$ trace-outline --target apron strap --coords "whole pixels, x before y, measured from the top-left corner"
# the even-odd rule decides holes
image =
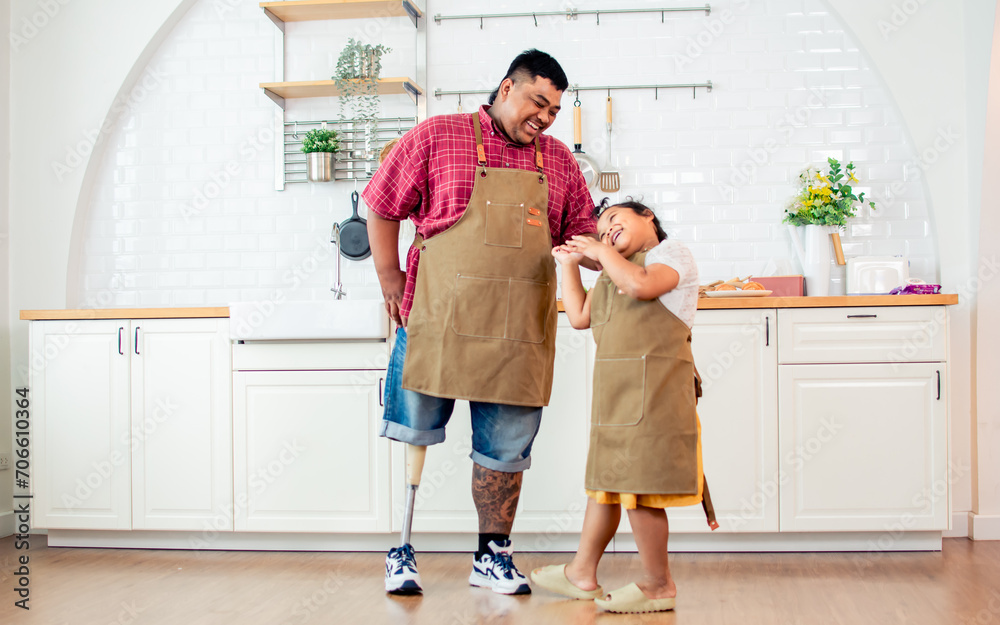
[[[486,167],[486,159],[481,129],[481,125],[478,118],[478,112],[470,115],[475,134],[478,163],[479,167]]]
[[[475,133],[478,164],[481,167],[486,167],[486,159],[482,136],[481,125],[478,118],[478,113],[472,113],[470,117]],[[540,137],[536,137],[534,142],[535,154],[535,162],[538,173],[543,173],[543,157],[540,145]]]
[[[702,505],[705,512],[708,524],[712,530],[719,529],[719,524],[716,518],[714,507],[712,503],[707,482],[707,478],[703,474],[703,492]]]

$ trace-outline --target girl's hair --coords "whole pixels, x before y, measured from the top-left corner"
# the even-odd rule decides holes
[[[639,215],[644,216],[653,215],[652,224],[656,232],[657,238],[661,242],[668,238],[653,210],[647,206],[637,201],[634,201],[631,196],[627,196],[625,201],[615,203],[611,205],[609,197],[603,198],[599,204],[595,206],[593,213],[593,218],[599,218],[604,211],[613,206],[619,206],[629,208]]]

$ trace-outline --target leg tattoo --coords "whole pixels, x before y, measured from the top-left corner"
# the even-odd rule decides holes
[[[472,482],[472,492],[479,518],[479,533],[489,533],[510,534],[521,489],[523,473],[509,473],[496,471],[474,464]]]

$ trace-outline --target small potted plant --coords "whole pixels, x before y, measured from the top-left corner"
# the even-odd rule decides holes
[[[339,149],[340,145],[336,131],[326,128],[310,129],[306,134],[302,143],[302,152],[306,154],[307,160],[307,179],[312,182],[327,182],[333,180],[333,165],[335,158],[335,154]]]
[[[830,157],[828,161],[829,173],[825,174],[811,167],[804,170],[799,176],[801,189],[786,208],[783,223],[788,224],[793,244],[802,266],[808,295],[825,295],[829,294],[831,251],[831,235],[839,232],[856,213],[858,207],[867,203],[873,211],[876,203],[866,200],[864,193],[855,194],[851,183],[858,183],[854,164],[849,162],[842,170],[839,160]],[[800,237],[799,226],[804,231]]]

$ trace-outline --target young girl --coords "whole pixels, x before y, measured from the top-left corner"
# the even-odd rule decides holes
[[[696,379],[690,343],[698,296],[698,272],[690,250],[679,242],[669,241],[650,208],[631,200],[609,206],[607,198],[597,208],[599,241],[579,236],[552,251],[562,268],[562,301],[573,328],[592,328],[597,345],[591,432],[585,482],[588,500],[579,549],[571,563],[534,569],[530,578],[539,586],[575,599],[591,599],[610,612],[654,612],[674,609],[676,588],[669,570],[667,547],[669,528],[664,508],[703,503],[711,528],[717,528],[701,466],[700,427],[696,413]],[[597,582],[597,566],[620,521],[622,505],[626,508],[644,571],[643,580],[605,594]],[[581,283],[579,264],[584,257],[597,261],[604,268],[594,287],[586,293]]]

